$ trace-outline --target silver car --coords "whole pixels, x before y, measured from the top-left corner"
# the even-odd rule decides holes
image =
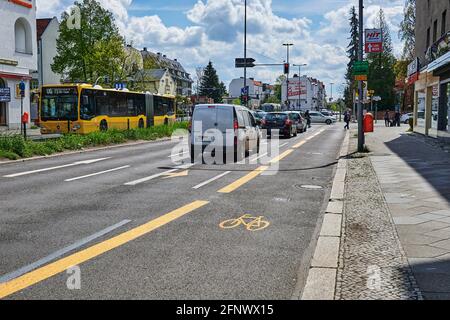
[[[311,122],[314,123],[324,123],[328,125],[330,125],[336,122],[336,117],[326,116],[320,112],[316,111],[310,111],[309,113],[311,118]]]
[[[197,105],[194,110],[191,124],[190,133],[191,162],[194,163],[196,158],[204,154],[206,148],[214,150],[211,153],[221,153],[222,150],[217,150],[216,145],[223,149],[224,163],[230,154],[234,154],[234,161],[239,161],[246,156],[252,151],[258,153],[260,148],[261,132],[256,120],[249,109],[240,106],[221,104],[209,104],[207,105]],[[223,141],[217,141],[216,139],[216,134],[221,134]],[[231,132],[232,138],[228,136]]]

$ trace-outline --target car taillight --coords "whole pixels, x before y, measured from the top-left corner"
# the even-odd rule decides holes
[[[266,120],[264,119],[261,120],[261,125],[265,126],[266,124]]]
[[[288,119],[287,119],[285,123],[288,127],[289,126],[292,125],[292,121]]]
[[[192,120],[190,120],[188,124],[188,131],[191,132],[192,130]]]
[[[236,131],[239,127],[238,121],[236,119],[234,122],[234,128]]]

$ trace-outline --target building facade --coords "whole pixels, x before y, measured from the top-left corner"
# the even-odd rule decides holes
[[[326,107],[326,93],[324,84],[320,81],[316,79],[308,77],[305,75],[300,78],[297,76],[289,79],[288,95],[287,92],[287,84],[285,79],[282,84],[282,97],[288,97],[289,105],[289,109],[304,110],[319,110]],[[284,107],[287,107],[285,103]]]
[[[161,53],[154,53],[147,50],[145,47],[141,52],[144,62],[144,69],[160,69],[167,70],[174,82],[175,88],[175,95],[187,97],[192,95],[192,87],[193,81],[180,62],[176,59],[170,59],[165,55]]]
[[[11,129],[19,128],[21,121],[21,111],[30,113],[30,82],[31,78],[30,73],[37,70],[37,50],[36,27],[36,4],[35,0],[25,0],[9,1],[1,0],[0,6],[0,44],[0,126],[7,127]],[[25,97],[21,98],[19,86],[22,80],[25,84]]]
[[[178,94],[177,89],[178,89],[176,80],[173,76],[168,69],[150,69],[146,70],[141,70],[136,73],[133,77],[136,87],[138,87],[140,91],[147,91],[155,94],[164,95],[170,95],[175,96]]]
[[[249,107],[255,109],[260,107],[266,99],[275,94],[273,86],[256,80],[253,78],[248,78],[246,82],[249,92],[248,91],[249,101]],[[244,84],[244,78],[242,77],[240,78],[234,79],[230,82],[229,89],[229,97],[225,100],[229,101],[233,101],[235,99],[240,99],[243,92]]]
[[[33,88],[51,84],[59,84],[61,81],[61,76],[53,72],[51,66],[57,53],[57,40],[59,36],[59,23],[56,17],[52,18],[42,19],[36,19],[37,41],[37,63],[38,67],[37,72],[32,74],[34,83]]]
[[[414,103],[414,131],[436,138],[441,138],[450,141],[450,130],[448,118],[450,111],[450,15],[450,1],[440,1],[416,0],[416,49],[415,54],[416,58],[409,67],[408,78],[409,84],[414,83],[415,96]]]

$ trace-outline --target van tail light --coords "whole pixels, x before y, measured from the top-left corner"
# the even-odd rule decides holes
[[[237,130],[239,129],[239,125],[237,120],[234,120],[234,129]]]
[[[189,120],[188,127],[188,131],[191,132],[192,130],[192,120]]]

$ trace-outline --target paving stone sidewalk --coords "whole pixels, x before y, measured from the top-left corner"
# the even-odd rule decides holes
[[[343,231],[335,296],[336,300],[394,300],[398,299],[407,300],[422,299],[415,282],[405,254],[399,241],[398,235],[375,172],[371,164],[371,159],[368,155],[360,154],[354,154],[347,160],[347,169],[346,188],[344,200],[344,208]],[[349,152],[356,150],[357,139],[353,135],[357,132],[352,130]]]
[[[450,155],[447,147],[439,144],[431,138],[426,138],[419,135],[406,133],[407,126],[400,128],[394,128],[376,127],[376,132],[367,136],[366,143],[371,151],[370,160],[379,182],[403,249],[424,299],[450,299]]]

